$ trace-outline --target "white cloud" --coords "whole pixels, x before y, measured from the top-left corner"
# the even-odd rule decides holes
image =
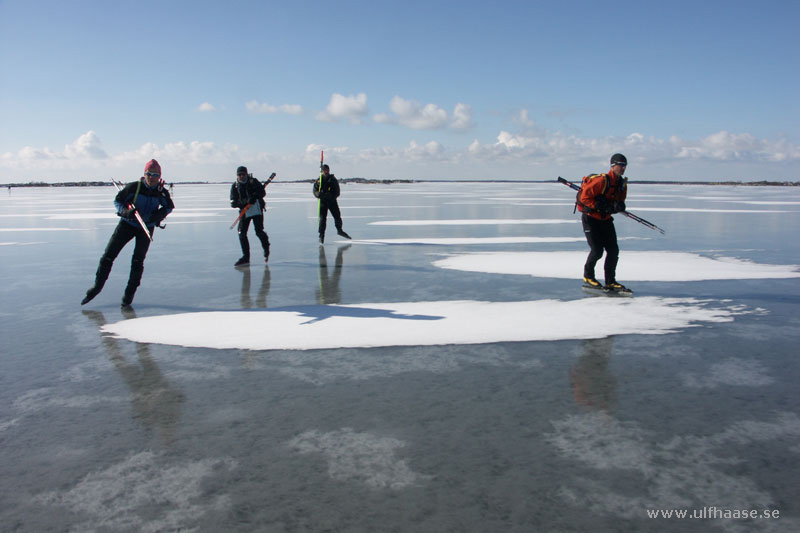
[[[399,124],[412,129],[422,130],[439,129],[447,127],[459,130],[467,129],[473,126],[472,119],[472,108],[464,103],[457,103],[451,117],[448,117],[448,112],[436,105],[431,103],[423,105],[416,101],[403,99],[399,96],[394,96],[389,105],[392,114],[377,114],[372,117],[375,122],[385,124]]]
[[[472,110],[471,106],[461,103],[457,103],[454,109],[450,126],[451,128],[459,130],[469,129],[473,126],[472,119]]]
[[[748,133],[738,134],[722,131],[710,135],[698,141],[688,141],[675,136],[665,139],[633,133],[625,137],[610,137],[588,138],[543,130],[532,133],[513,133],[503,130],[498,135],[495,143],[484,144],[476,139],[468,148],[469,153],[478,158],[487,160],[508,159],[521,159],[543,164],[605,161],[611,153],[620,152],[628,154],[630,159],[639,165],[691,160],[727,162],[781,162],[800,159],[800,146],[792,144],[785,140],[774,141],[759,139]]]
[[[300,115],[304,113],[304,110],[302,106],[297,104],[284,104],[277,106],[266,103],[267,102],[261,103],[256,100],[253,100],[246,102],[245,106],[248,112],[258,114],[272,114],[281,113],[291,115]]]
[[[203,102],[203,103],[199,105],[196,109],[196,111],[203,112],[213,112],[217,110],[214,105],[208,102]]]
[[[317,120],[329,122],[346,119],[354,123],[360,123],[362,118],[368,114],[367,97],[365,93],[361,93],[354,95],[345,96],[338,93],[333,93],[329,103],[325,110],[316,115]]]
[[[104,159],[108,157],[99,138],[94,131],[91,130],[77,138],[73,143],[66,145],[64,151],[64,157],[71,159]]]

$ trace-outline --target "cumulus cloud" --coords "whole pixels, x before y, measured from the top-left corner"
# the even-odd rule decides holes
[[[203,103],[199,105],[196,109],[196,111],[203,112],[213,112],[217,110],[214,105],[208,102],[203,102]]]
[[[333,93],[329,103],[325,110],[316,115],[317,120],[331,122],[346,119],[354,123],[360,123],[362,118],[368,114],[367,97],[365,93],[361,93],[354,95],[345,96],[338,93]]]
[[[459,130],[467,129],[472,127],[472,108],[464,103],[457,103],[451,117],[443,108],[431,103],[424,105],[412,100],[406,100],[399,96],[394,96],[389,105],[392,114],[377,114],[373,116],[373,121],[384,124],[399,124],[412,129],[422,130],[439,129],[449,127]]]
[[[635,154],[634,158],[640,163],[659,163],[684,160],[731,162],[781,162],[800,159],[800,147],[782,139],[777,141],[756,138],[750,134],[733,134],[724,130],[695,141],[685,140],[675,136],[665,139],[634,133],[624,137],[611,137],[589,138],[542,130],[531,133],[514,133],[501,130],[494,143],[482,143],[476,139],[468,148],[468,152],[476,158],[489,160],[502,159],[523,159],[544,163],[585,162],[608,158],[609,154],[620,151],[624,153]]]
[[[96,133],[91,130],[77,138],[73,143],[66,145],[64,151],[64,156],[68,159],[106,159],[108,156],[104,149],[100,140]]]
[[[277,106],[266,103],[267,102],[261,103],[256,100],[252,100],[245,103],[245,106],[248,112],[256,114],[272,114],[281,113],[291,115],[300,115],[304,113],[304,110],[302,106],[297,104],[284,104]]]

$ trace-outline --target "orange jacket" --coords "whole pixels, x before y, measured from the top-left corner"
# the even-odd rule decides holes
[[[605,174],[595,174],[584,177],[582,187],[577,198],[578,209],[589,216],[601,220],[610,220],[612,209],[617,202],[624,202],[627,195],[627,185],[623,178],[610,172]]]

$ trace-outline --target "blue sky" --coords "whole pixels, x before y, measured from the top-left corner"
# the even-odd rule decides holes
[[[631,179],[673,179],[800,180],[800,78],[800,2],[780,1],[606,2],[295,1],[283,2],[139,1],[135,2],[0,0],[0,182],[136,178],[150,158],[160,160],[166,181],[233,179],[235,167],[243,163],[260,178],[274,171],[283,179],[313,178],[318,172],[320,148],[338,177],[421,179],[555,179],[606,170],[612,152],[627,154]]]

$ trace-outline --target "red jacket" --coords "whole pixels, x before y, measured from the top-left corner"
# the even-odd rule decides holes
[[[612,209],[617,202],[624,202],[627,195],[627,185],[625,180],[611,172],[604,174],[595,174],[584,177],[582,187],[577,198],[578,209],[589,216],[601,220],[610,220]]]

